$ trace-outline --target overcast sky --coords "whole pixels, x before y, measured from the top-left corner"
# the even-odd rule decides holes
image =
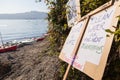
[[[48,12],[48,10],[46,4],[45,5],[44,0],[41,1],[43,2],[37,2],[36,4],[35,0],[0,0],[0,14],[7,13],[19,13],[31,11],[37,11]]]

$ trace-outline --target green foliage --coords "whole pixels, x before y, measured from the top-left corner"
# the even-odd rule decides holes
[[[114,49],[114,53],[116,51],[117,52],[118,50],[119,52],[120,46],[120,20],[118,23],[118,27],[115,27],[118,29],[115,31],[111,31],[110,29],[106,29],[106,32],[111,34],[106,36],[108,36],[108,37],[114,34],[114,42],[113,40],[114,44],[113,43],[112,47],[115,47],[115,49],[113,48],[110,50]],[[117,54],[119,55],[120,53],[120,52]]]
[[[111,0],[80,0],[81,6],[80,4],[81,8],[81,15],[84,16],[85,15],[91,11],[97,8],[103,4]]]
[[[114,34],[114,39],[116,43],[117,41],[120,45],[119,41],[120,43],[120,29],[118,29],[115,31],[111,31],[110,29],[106,29],[106,32],[110,33],[111,35]],[[108,37],[110,36],[109,34]]]
[[[66,6],[65,8],[67,1],[68,0],[50,0],[52,1],[47,1],[47,3],[49,6],[50,11],[48,15],[49,25],[49,32],[48,30],[49,34],[49,39],[51,46],[50,46],[52,51],[51,52],[51,53],[55,53],[60,52],[60,51],[67,36],[69,32],[70,28],[69,29],[67,25],[67,21],[66,17],[67,19],[66,14]]]

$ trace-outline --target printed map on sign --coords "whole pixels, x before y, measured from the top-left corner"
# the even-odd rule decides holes
[[[75,61],[73,65],[76,68],[82,71],[83,71],[86,61],[87,62],[94,63],[92,64],[98,65],[100,61],[102,53],[106,39],[106,34],[105,29],[107,29],[111,26],[110,25],[111,22],[115,11],[114,6],[113,6],[109,8],[94,15],[90,17],[90,20],[89,20],[87,28],[82,41],[77,54]]]
[[[82,31],[84,27],[85,21],[86,20],[81,20],[83,21],[80,21],[77,25],[73,26],[64,44],[63,48],[59,57],[66,62],[70,64],[71,64],[71,63],[73,60],[73,58],[75,54],[76,50],[78,46],[77,46],[79,43],[80,38],[80,34],[82,34]]]

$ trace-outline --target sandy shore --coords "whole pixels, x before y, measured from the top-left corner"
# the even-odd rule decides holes
[[[38,42],[33,43],[35,44],[25,46],[17,49],[17,51],[2,53],[0,53],[0,80],[58,80],[57,77],[58,79],[59,69],[60,62],[58,58],[59,57],[54,56],[50,56],[49,53],[50,52],[47,52],[48,47],[49,49],[49,43],[47,39],[43,39],[45,40]]]

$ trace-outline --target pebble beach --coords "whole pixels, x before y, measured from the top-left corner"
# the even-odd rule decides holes
[[[2,53],[0,53],[0,80],[54,80],[59,77],[57,76],[55,76],[59,74],[59,68],[60,62],[57,56],[50,56],[48,51],[47,50],[49,47],[49,41],[46,39],[43,40],[38,42],[32,43],[34,44],[24,46],[19,48],[15,51],[8,52]]]

